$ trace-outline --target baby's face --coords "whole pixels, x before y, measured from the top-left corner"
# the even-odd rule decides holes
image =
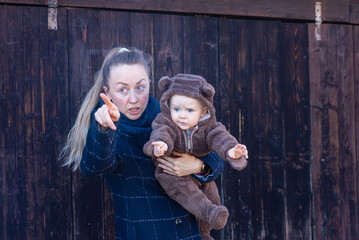
[[[193,127],[198,123],[199,119],[205,115],[207,111],[207,107],[204,107],[202,103],[198,100],[194,98],[188,97],[181,95],[173,95],[170,100],[170,109],[171,117],[174,122],[179,128],[183,130],[187,130]]]

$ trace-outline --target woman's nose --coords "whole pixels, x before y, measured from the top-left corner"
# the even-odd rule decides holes
[[[136,95],[135,91],[130,91],[129,96],[129,102],[132,103],[136,103],[138,98],[137,97],[137,93]]]

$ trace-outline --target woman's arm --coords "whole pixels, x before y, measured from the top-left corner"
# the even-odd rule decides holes
[[[208,166],[209,170],[207,175],[207,171],[206,169],[204,176],[203,174],[201,175],[195,174],[197,175],[193,175],[196,179],[202,182],[209,182],[214,180],[219,176],[220,176],[223,170],[224,166],[224,161],[216,152],[212,152],[208,154],[199,158]]]
[[[113,170],[117,165],[116,152],[115,148],[116,144],[116,131],[109,128],[107,128],[103,131],[100,130],[100,126],[96,120],[94,116],[94,111],[92,115],[92,120],[90,127],[88,131],[86,142],[83,150],[82,157],[80,164],[81,171],[86,175],[90,175],[102,173],[104,171],[109,171]]]
[[[173,152],[173,154],[179,157],[170,157],[158,158],[159,164],[158,166],[163,169],[163,171],[169,174],[179,176],[183,176],[192,175],[197,179],[202,182],[207,182],[215,180],[222,172],[224,163],[223,159],[218,156],[215,152],[211,152],[211,153],[198,159],[191,155],[187,154],[182,154]],[[203,162],[207,165],[209,169],[204,174],[198,175],[202,170]]]

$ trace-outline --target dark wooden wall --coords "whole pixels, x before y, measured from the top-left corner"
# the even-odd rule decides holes
[[[161,76],[183,72],[203,75],[216,89],[215,102],[218,117],[239,140],[248,146],[250,154],[249,167],[238,173],[227,165],[217,183],[220,188],[223,202],[230,210],[230,220],[223,230],[214,232],[215,239],[316,239],[359,239],[359,66],[359,26],[347,24],[322,24],[322,41],[315,40],[314,23],[214,16],[201,16],[80,8],[58,8],[58,31],[47,30],[47,7],[0,4],[0,135],[0,239],[114,239],[114,221],[111,197],[101,176],[87,177],[59,166],[57,156],[85,95],[93,83],[93,75],[99,68],[108,50],[116,46],[135,46],[153,55],[152,93],[156,98],[160,97],[155,84]]]

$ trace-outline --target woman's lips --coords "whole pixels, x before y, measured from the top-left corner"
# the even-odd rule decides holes
[[[135,115],[136,115],[140,112],[140,108],[136,108],[138,107],[134,108],[131,108],[128,110],[130,114]]]

